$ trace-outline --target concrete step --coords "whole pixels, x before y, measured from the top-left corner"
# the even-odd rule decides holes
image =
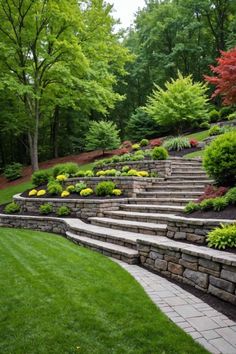
[[[193,202],[197,202],[197,198],[176,198],[168,197],[166,198],[130,198],[129,201],[130,204],[145,204],[149,203],[151,205],[163,204],[164,205],[180,205],[184,206],[188,203],[192,201]]]
[[[68,231],[66,234],[67,238],[82,246],[86,247],[90,249],[103,254],[107,256],[122,260],[123,261],[130,264],[138,264],[139,262],[139,256],[137,250],[129,249],[129,248],[118,245],[111,243],[98,240],[83,236],[78,235]]]
[[[136,211],[146,213],[153,213],[157,212],[173,214],[179,213],[183,211],[184,210],[184,206],[162,205],[163,204],[157,205],[144,205],[146,204],[141,205],[121,204],[120,207],[121,210],[130,211]]]
[[[137,195],[138,198],[179,198],[196,198],[198,199],[202,194],[202,192],[195,192],[187,191],[181,192],[183,191],[176,192],[170,191],[165,192],[165,188],[163,186],[163,191],[157,192],[139,192]]]
[[[166,191],[188,191],[199,192],[197,191],[203,192],[205,188],[203,185],[182,185],[171,185],[163,184],[165,185],[155,186],[151,186],[146,188],[146,191],[154,191],[152,192],[159,191],[163,191],[164,188],[165,190]]]
[[[165,236],[166,234],[167,229],[167,225],[165,224],[148,223],[136,221],[122,220],[115,219],[102,217],[93,217],[89,218],[89,220],[93,226],[94,225],[101,226],[119,230],[135,232],[136,233],[152,235]]]

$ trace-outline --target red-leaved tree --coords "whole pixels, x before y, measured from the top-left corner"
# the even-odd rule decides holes
[[[216,67],[212,66],[211,67],[212,72],[217,75],[213,77],[205,76],[205,80],[212,84],[216,86],[215,92],[213,93],[212,97],[215,97],[219,95],[223,97],[223,105],[231,105],[236,103],[236,47],[226,52],[221,50],[221,57],[217,58],[218,65]]]

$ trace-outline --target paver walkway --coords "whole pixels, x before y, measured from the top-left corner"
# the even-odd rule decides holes
[[[152,300],[169,318],[190,335],[210,352],[216,354],[236,354],[236,323],[204,302],[200,299],[173,283],[136,265],[131,265],[112,258],[112,260],[116,262],[126,270],[140,283]]]

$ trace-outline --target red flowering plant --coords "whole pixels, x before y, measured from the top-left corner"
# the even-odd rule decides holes
[[[198,146],[199,143],[198,140],[197,140],[193,138],[188,140],[190,141],[189,142],[192,148],[193,147],[194,148]]]
[[[153,147],[157,147],[162,145],[162,140],[158,138],[157,139],[153,139],[150,143],[150,146]]]
[[[228,189],[229,188],[223,187],[217,187],[212,185],[208,185],[205,189],[204,193],[203,194],[198,200],[199,203],[204,200],[207,199],[211,199],[223,196],[227,193]]]

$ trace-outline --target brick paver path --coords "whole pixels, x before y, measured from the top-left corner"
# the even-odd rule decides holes
[[[136,265],[130,265],[121,261],[112,259],[119,264],[133,276],[142,286],[155,304],[174,322],[208,350],[212,353],[217,354],[236,354],[236,322],[229,319],[224,315],[211,307],[200,299],[189,293],[177,285]]]

